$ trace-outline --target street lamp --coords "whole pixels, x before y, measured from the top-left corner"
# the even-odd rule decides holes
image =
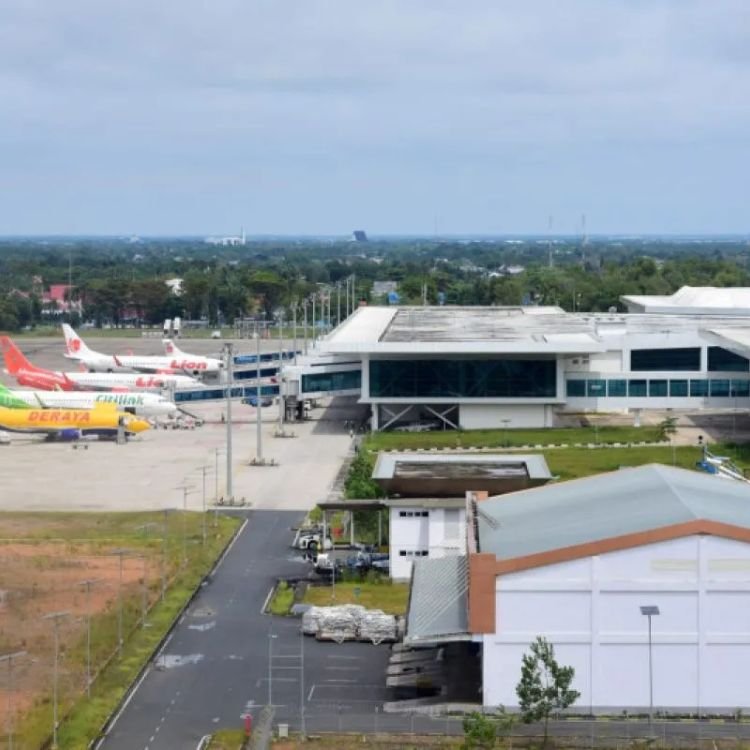
[[[653,712],[653,673],[652,650],[652,617],[660,615],[659,607],[655,605],[648,605],[644,606],[640,606],[640,611],[642,615],[648,618],[648,650],[649,672],[649,733],[652,734]]]
[[[112,555],[117,555],[119,558],[118,596],[118,618],[117,622],[118,638],[117,653],[119,658],[121,656],[123,643],[123,600],[122,595],[123,573],[123,557],[131,553],[129,549],[116,549],[111,552]]]
[[[90,598],[92,586],[102,580],[100,579],[88,579],[83,581],[79,582],[79,586],[85,587],[86,597],[86,684],[87,698],[91,698],[91,685],[92,681],[91,670],[91,622],[92,614]]]
[[[183,485],[175,488],[182,490],[183,494],[182,530],[182,550],[183,548],[182,563],[184,568],[187,564],[188,560],[187,549],[187,531],[186,527],[187,521],[187,495],[195,488]]]
[[[503,426],[503,439],[504,447],[508,448],[508,442],[507,433],[508,427],[512,419],[506,418],[500,420]]]
[[[232,392],[234,376],[233,373],[233,364],[234,360],[233,351],[233,345],[230,341],[224,345],[225,349],[227,380],[227,394],[226,405],[227,419],[226,424],[227,428],[226,437],[226,492],[228,500],[233,500],[232,448]],[[259,372],[260,366],[258,361],[256,372]]]
[[[59,650],[59,620],[70,615],[69,611],[61,611],[46,615],[41,619],[52,620],[54,632],[54,652],[53,675],[53,736],[51,750],[57,750],[58,746],[57,740],[58,724],[58,672]]]
[[[21,658],[27,655],[27,651],[18,651],[0,656],[0,663],[4,661],[7,662],[8,668],[7,703],[7,720],[8,738],[7,745],[9,750],[13,750],[14,713],[13,698],[14,689],[13,680],[13,661]]]

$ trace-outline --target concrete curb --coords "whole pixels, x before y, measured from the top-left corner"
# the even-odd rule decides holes
[[[130,701],[150,669],[155,658],[165,646],[171,637],[175,627],[179,624],[188,609],[204,585],[211,577],[222,563],[233,545],[247,525],[249,518],[245,520],[229,540],[223,551],[210,570],[200,579],[193,592],[180,609],[175,615],[167,631],[155,646],[149,657],[145,662],[101,728],[96,738],[88,744],[89,750],[96,750],[107,737],[109,732],[115,724],[124,709]]]

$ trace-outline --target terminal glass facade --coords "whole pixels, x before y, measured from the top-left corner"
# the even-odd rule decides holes
[[[631,371],[700,371],[700,347],[692,348],[650,349],[635,349],[631,351]]]
[[[708,347],[708,370],[714,372],[718,371],[731,372],[746,372],[750,371],[750,360],[742,356],[721,347]]]
[[[354,370],[348,371],[325,373],[303,374],[301,378],[301,389],[303,393],[325,392],[351,390],[359,390],[361,387],[361,370]]]
[[[369,365],[370,385],[370,396],[374,398],[552,398],[556,397],[557,377],[557,364],[555,360],[500,359],[474,360],[413,359],[409,360],[372,360]]]
[[[710,397],[717,398],[750,397],[750,380],[724,379],[675,379],[671,380],[663,379],[593,379],[570,379],[566,381],[566,396],[573,398],[600,398],[604,397],[615,398],[677,398],[694,397],[703,398]]]

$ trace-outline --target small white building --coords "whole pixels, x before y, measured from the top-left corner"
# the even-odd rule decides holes
[[[652,617],[653,692],[655,709],[673,713],[730,713],[750,706],[747,676],[750,671],[750,486],[746,483],[660,465],[649,465],[488,499],[474,498],[467,505],[468,553],[463,564],[431,570],[431,560],[420,561],[415,567],[406,641],[421,644],[468,640],[480,646],[483,705],[518,707],[517,688],[523,655],[538,635],[553,642],[559,663],[575,667],[574,688],[582,693],[573,712],[616,713],[649,707],[649,628],[641,607],[658,607],[658,615]],[[438,577],[442,590],[454,593],[437,608],[429,588]]]

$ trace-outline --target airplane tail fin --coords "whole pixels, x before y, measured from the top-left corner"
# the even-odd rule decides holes
[[[62,327],[65,339],[67,356],[74,357],[85,354],[93,354],[86,344],[68,324],[64,323]]]
[[[10,337],[4,336],[0,338],[0,347],[2,351],[7,372],[11,375],[15,375],[19,370],[24,369],[35,371],[39,369],[32,365],[14,343]]]
[[[178,347],[172,339],[167,338],[162,341],[164,347],[165,353],[169,356],[183,356],[184,354]]]

